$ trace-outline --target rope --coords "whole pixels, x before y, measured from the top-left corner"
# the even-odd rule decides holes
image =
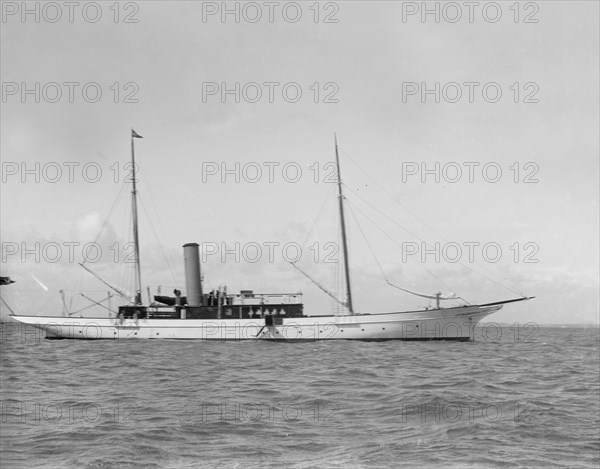
[[[358,221],[354,212],[351,206],[349,206],[349,211],[358,227],[360,232],[368,247],[384,279],[388,282],[387,277],[376,255],[361,226]]]
[[[146,216],[147,217],[152,230],[155,237],[157,241],[162,254],[169,268],[173,280],[176,284],[178,283],[172,266],[168,258],[158,237],[158,235],[155,229],[142,198],[138,194],[138,198],[141,202],[142,207]]]
[[[10,306],[6,303],[4,299],[0,296],[0,300],[8,309],[12,315],[16,315],[15,313]]]
[[[383,277],[388,285],[395,288],[410,294],[421,297],[429,299],[444,300],[455,300],[460,299],[469,305],[469,302],[460,297],[456,296],[453,294],[448,297],[444,297],[436,295],[432,295],[422,294],[400,287],[392,283],[388,278],[375,253],[355,215],[351,207],[350,207],[350,212],[354,219],[375,261],[380,270]]]
[[[402,248],[403,247],[384,230],[372,220],[357,207],[354,207],[368,220],[387,237],[395,244]],[[444,283],[442,279],[437,276],[434,272],[429,269],[422,263],[416,263],[424,269],[440,282],[444,287],[451,291],[453,290],[449,286]],[[387,282],[390,283],[388,279],[384,276]],[[354,206],[354,203],[350,202],[353,206]],[[362,231],[359,224],[359,229]],[[364,237],[364,232],[363,235]]]
[[[441,235],[431,227],[423,221],[409,209],[397,200],[375,179],[368,174],[361,166],[348,155],[348,153],[342,150],[348,159],[354,164],[372,181],[387,195],[397,204],[403,209],[435,234],[441,238]]]
[[[159,229],[164,240],[168,239],[165,234],[164,228],[161,221],[161,217],[159,215],[151,189],[152,185],[151,183],[147,182],[147,179],[143,173],[142,173],[145,183],[155,215],[158,222]],[[144,205],[144,210],[154,232],[164,257],[168,265],[173,279],[176,284],[180,283],[177,280],[174,270],[169,262],[168,258],[159,239],[157,234],[152,225],[151,218],[148,214]],[[142,199],[142,206],[144,203]]]
[[[325,197],[323,202],[317,215],[313,220],[313,222],[301,247],[303,253],[307,243],[310,236],[313,232],[315,227],[319,221],[324,211],[324,209],[328,201],[329,201],[330,195],[334,188],[334,185],[331,185]]]
[[[124,192],[125,184],[122,184],[120,190],[115,198],[111,207],[100,228],[95,238],[94,239],[93,244],[97,244],[97,242],[102,232],[106,227],[109,218],[110,218],[118,203],[122,197]],[[82,262],[85,264],[88,260],[84,258]]]
[[[438,236],[441,240],[447,243],[448,241],[438,232],[427,224],[411,211],[397,200],[375,179],[368,174],[357,162],[352,159],[346,151],[342,149],[342,151],[347,158],[354,164],[387,195],[399,206],[432,232]],[[457,263],[474,273],[514,293],[521,295],[522,297],[526,297],[526,295],[514,287],[511,287],[497,281],[477,271],[469,266],[459,261]],[[426,242],[423,239],[413,234],[387,215],[377,209],[357,194],[354,194],[359,198],[396,224],[402,229],[408,233],[424,242]],[[480,265],[477,266],[486,272],[490,275],[498,279],[500,278],[491,271]]]
[[[374,210],[392,222],[404,231],[427,245],[429,244],[423,239],[402,226],[395,220],[380,210],[375,206],[356,193],[352,194],[360,199]],[[515,288],[509,287],[497,281],[496,280],[477,271],[460,261],[457,261],[458,264],[466,268],[472,272],[492,282],[501,287],[525,297],[525,295]],[[494,275],[482,266],[478,266],[487,271],[490,275]],[[435,274],[425,267],[432,275],[439,279]],[[385,234],[389,237],[385,231],[378,227]],[[375,224],[372,220],[368,219],[374,224]],[[447,241],[442,238],[443,241],[447,242]]]

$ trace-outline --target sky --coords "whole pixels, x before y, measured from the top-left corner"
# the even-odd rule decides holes
[[[471,8],[463,2],[195,2],[187,1],[95,2],[2,2],[1,34],[1,272],[17,282],[2,288],[2,297],[17,314],[62,314],[61,289],[73,311],[87,304],[80,292],[99,300],[108,289],[78,265],[87,254],[89,266],[109,282],[132,291],[130,189],[131,128],[144,137],[134,141],[139,184],[142,282],[168,295],[175,286],[185,291],[182,244],[195,241],[201,245],[205,290],[227,285],[228,291],[303,292],[306,314],[331,314],[336,303],[288,264],[292,260],[326,289],[342,290],[340,241],[333,168],[336,133],[344,185],[354,304],[358,313],[429,307],[429,301],[400,291],[385,282],[422,293],[454,293],[472,303],[486,303],[527,295],[536,299],[507,306],[487,319],[501,323],[599,324],[599,6],[596,1],[480,2]],[[101,308],[84,309],[83,315],[106,314]],[[2,319],[10,313],[2,303]]]

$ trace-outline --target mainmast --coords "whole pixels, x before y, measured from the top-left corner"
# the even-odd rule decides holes
[[[132,205],[133,227],[134,246],[135,254],[136,282],[136,293],[134,303],[136,305],[142,305],[141,296],[142,287],[141,284],[141,277],[140,254],[139,244],[138,225],[137,197],[136,180],[136,169],[134,151],[134,138],[144,138],[134,131],[136,130],[131,129],[131,150],[132,172]]]
[[[354,315],[352,300],[349,268],[348,253],[344,212],[344,206],[343,202],[344,198],[343,194],[338,151],[337,138],[336,134],[334,134],[335,150],[336,162],[338,178],[338,193],[341,227],[342,239],[343,255],[345,276],[347,293],[346,306],[351,314]]]

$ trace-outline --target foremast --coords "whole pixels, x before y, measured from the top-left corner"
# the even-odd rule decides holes
[[[346,295],[347,295],[345,304],[350,314],[354,315],[351,290],[350,274],[349,269],[348,249],[346,235],[346,231],[344,211],[344,199],[342,187],[342,182],[340,170],[338,147],[336,134],[334,134],[335,151],[337,172],[338,178],[337,177],[339,207],[341,230],[344,267],[346,286]]]
[[[134,300],[134,305],[142,305],[141,293],[142,291],[141,278],[140,251],[139,245],[138,222],[137,196],[136,179],[135,151],[134,150],[134,138],[144,138],[134,131],[136,130],[131,129],[131,152],[132,174],[132,207],[133,229],[134,246],[135,256],[135,270],[136,292]]]

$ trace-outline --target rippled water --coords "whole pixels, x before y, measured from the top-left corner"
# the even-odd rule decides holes
[[[600,459],[599,328],[480,328],[473,343],[433,342],[370,342],[340,341],[301,343],[168,341],[80,341],[43,339],[37,331],[5,323],[1,332],[1,467],[20,467],[147,467],[166,468],[189,467],[274,467],[599,467]]]

